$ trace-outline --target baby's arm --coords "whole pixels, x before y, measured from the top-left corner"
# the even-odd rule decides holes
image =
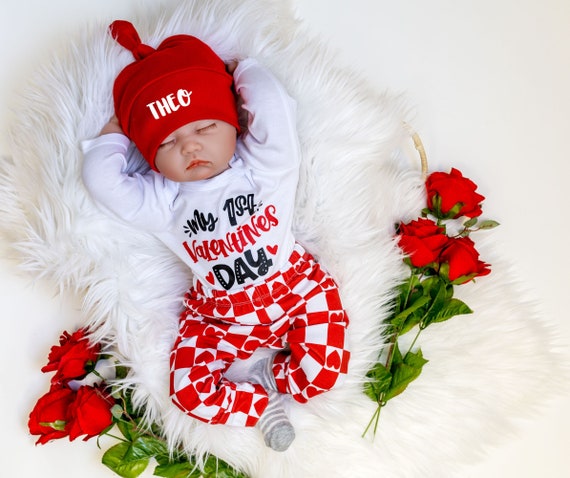
[[[284,87],[274,75],[255,60],[250,58],[239,62],[233,73],[237,92],[243,102],[242,106],[248,113],[248,130],[237,147],[239,155],[241,147],[247,151],[247,157],[254,161],[256,157],[260,162],[254,166],[264,169],[278,167],[297,168],[300,161],[300,149],[296,125],[296,103],[288,94]]]
[[[165,182],[163,177],[151,171],[145,175],[135,174],[131,176],[125,173],[127,166],[127,152],[131,141],[124,135],[115,116],[102,129],[99,136],[91,140],[83,141],[81,145],[84,153],[83,180],[86,187],[93,199],[107,211],[136,227],[153,232],[161,230],[168,224],[170,217],[170,211],[169,206],[175,195],[175,185]]]
[[[116,116],[113,116],[108,122],[102,129],[100,133],[100,137],[102,135],[116,133],[120,134],[124,134],[123,130],[122,129],[119,124],[118,120]]]

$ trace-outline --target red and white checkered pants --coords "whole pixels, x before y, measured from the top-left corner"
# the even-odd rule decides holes
[[[281,350],[275,356],[272,367],[278,392],[291,394],[298,402],[306,402],[309,398],[331,389],[342,375],[347,373],[349,353],[345,348],[345,335],[348,319],[343,309],[336,284],[300,245],[296,245],[287,270],[277,273],[261,284],[247,287],[237,292],[213,291],[213,297],[203,296],[201,283],[189,290],[185,297],[185,309],[180,320],[179,334],[171,354],[170,393],[174,403],[189,415],[209,423],[248,426],[255,425],[268,403],[267,393],[261,385],[247,382],[233,383],[223,376],[235,359],[246,359],[259,347]]]

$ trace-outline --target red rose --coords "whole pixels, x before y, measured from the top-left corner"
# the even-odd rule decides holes
[[[441,250],[447,242],[448,237],[445,234],[445,230],[442,226],[438,226],[435,222],[429,219],[420,218],[407,224],[401,224],[399,230],[400,239],[399,245],[405,253],[409,255],[409,260],[414,267],[424,267],[432,263],[437,262]]]
[[[471,280],[476,277],[486,275],[490,273],[489,265],[479,260],[479,254],[474,247],[474,243],[469,237],[462,237],[458,238],[449,238],[448,243],[441,253],[440,260],[442,265],[440,269],[440,273],[456,284],[462,284]]]
[[[100,350],[100,344],[91,344],[85,336],[85,330],[81,329],[71,335],[67,332],[63,332],[60,338],[59,346],[53,346],[50,351],[48,358],[48,364],[42,368],[42,372],[46,372],[57,371],[52,380],[53,383],[64,383],[70,380],[83,378],[88,372],[87,368],[92,365],[97,361]]]
[[[75,400],[70,406],[69,410],[70,420],[69,439],[73,440],[82,435],[86,435],[84,441],[99,434],[113,424],[113,419],[111,409],[114,404],[114,400],[99,387],[82,386],[78,389]]]
[[[427,197],[427,204],[428,208],[436,217],[444,219],[465,216],[472,218],[480,216],[482,212],[480,204],[485,198],[476,192],[477,186],[474,182],[467,178],[463,177],[459,170],[452,168],[450,173],[437,172],[430,174],[426,181]]]
[[[44,444],[51,440],[61,438],[67,436],[69,431],[69,414],[68,410],[75,397],[75,393],[71,389],[65,388],[55,388],[40,398],[29,416],[28,427],[31,434],[40,436],[36,444]]]

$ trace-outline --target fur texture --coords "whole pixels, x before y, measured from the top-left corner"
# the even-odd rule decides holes
[[[82,163],[79,140],[95,136],[112,113],[111,90],[114,77],[131,58],[107,36],[105,24],[92,25],[42,66],[21,96],[12,136],[13,154],[0,163],[0,225],[22,267],[35,277],[55,282],[61,293],[81,296],[85,323],[96,328],[95,338],[110,342],[133,371],[126,384],[135,387],[135,402],[146,407],[149,418],[161,423],[171,443],[181,442],[198,457],[212,452],[253,477],[446,476],[494,442],[516,417],[526,415],[541,391],[554,384],[544,370],[556,370],[556,357],[548,328],[530,304],[524,302],[509,265],[502,263],[498,245],[490,243],[481,246],[482,257],[493,265],[493,274],[460,289],[475,314],[432,327],[421,338],[422,350],[430,361],[418,381],[384,409],[376,439],[360,437],[376,406],[361,392],[366,371],[382,349],[382,323],[393,286],[405,272],[392,236],[394,222],[414,218],[424,202],[419,172],[400,152],[408,147],[409,138],[402,125],[407,109],[402,98],[373,92],[359,76],[337,65],[334,56],[295,20],[288,2],[281,0],[192,0],[151,7],[132,18],[144,42],[155,46],[163,37],[178,33],[194,34],[210,44],[224,59],[255,56],[275,72],[298,102],[298,122],[304,156],[295,225],[298,240],[313,252],[338,281],[352,322],[348,331],[353,355],[347,384],[305,404],[287,403],[298,437],[285,454],[266,449],[258,430],[206,425],[184,416],[168,398],[168,357],[176,332],[182,295],[191,280],[187,271],[157,240],[112,219],[95,207],[79,180]],[[239,365],[231,372],[240,375]]]

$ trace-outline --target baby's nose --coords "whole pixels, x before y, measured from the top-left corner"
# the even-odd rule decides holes
[[[184,140],[182,145],[183,151],[184,154],[191,153],[199,150],[200,146],[199,142],[191,138],[189,138]]]

